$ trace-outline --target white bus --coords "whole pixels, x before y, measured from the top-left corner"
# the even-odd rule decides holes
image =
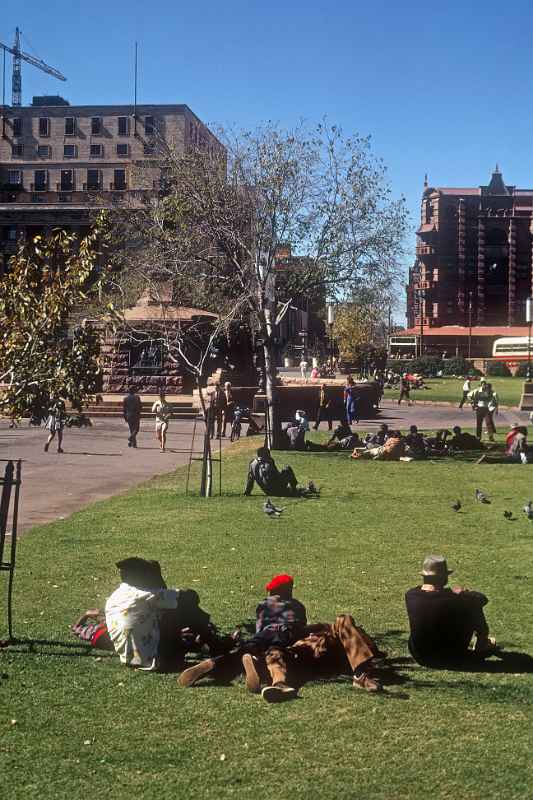
[[[493,349],[492,355],[496,360],[505,361],[528,361],[528,336],[524,337],[505,337],[494,340]],[[533,336],[531,342],[531,353],[533,357]]]

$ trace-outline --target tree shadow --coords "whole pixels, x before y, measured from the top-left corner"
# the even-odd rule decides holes
[[[66,642],[61,640],[26,638],[16,638],[0,642],[0,648],[10,652],[25,655],[43,655],[55,657],[59,656],[64,657],[88,657],[113,658],[116,654],[110,650],[98,649],[80,641]]]

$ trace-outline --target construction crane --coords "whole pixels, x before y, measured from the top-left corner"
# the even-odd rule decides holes
[[[4,51],[3,90],[2,102],[5,104],[5,52],[13,54],[12,91],[12,106],[17,107],[21,106],[22,102],[22,85],[21,62],[23,60],[32,65],[62,81],[67,81],[66,77],[62,73],[46,64],[45,62],[26,53],[20,49],[20,29],[16,27],[14,46],[10,47],[0,42],[0,47]]]

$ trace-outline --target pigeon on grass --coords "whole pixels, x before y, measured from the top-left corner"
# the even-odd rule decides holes
[[[278,508],[272,504],[270,498],[266,498],[268,499],[263,503],[263,510],[265,514],[271,517],[279,517],[285,509],[285,507],[281,508]]]
[[[503,513],[504,518],[508,520],[512,520],[513,518],[513,513],[514,512],[505,510]]]
[[[526,515],[529,520],[532,521],[533,519],[533,505],[531,500],[529,500],[527,504],[523,507],[523,511]]]
[[[456,512],[459,512],[462,507],[462,505],[459,499],[450,507]]]
[[[490,501],[488,497],[483,491],[478,488],[475,491],[475,497],[477,501],[483,504],[490,504],[491,501]]]

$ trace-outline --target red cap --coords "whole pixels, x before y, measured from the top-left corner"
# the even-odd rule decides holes
[[[287,574],[281,574],[273,577],[271,581],[265,587],[267,591],[272,591],[277,588],[285,586],[292,586],[294,582],[293,577]]]

